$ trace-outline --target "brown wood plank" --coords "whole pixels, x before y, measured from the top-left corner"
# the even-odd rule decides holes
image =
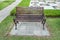
[[[16,7],[16,20],[22,21],[25,22],[23,21],[30,22],[34,22],[41,21],[43,19],[44,15],[43,11],[44,11],[43,7]]]

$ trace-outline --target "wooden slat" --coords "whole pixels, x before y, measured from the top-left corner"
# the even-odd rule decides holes
[[[16,7],[16,13],[19,14],[17,13],[24,14],[39,14],[43,13],[43,7]]]
[[[24,22],[24,21],[27,22],[37,22],[38,20],[38,22],[42,20],[44,16],[43,9],[44,11],[43,7],[16,7],[16,20]]]

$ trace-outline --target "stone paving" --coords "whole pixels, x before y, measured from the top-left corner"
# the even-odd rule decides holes
[[[45,26],[45,30],[43,30],[43,26],[42,26],[41,22],[20,22],[17,27],[17,30],[15,30],[15,25],[13,28],[10,33],[10,35],[18,35],[22,36],[26,35],[29,36],[27,35],[34,36],[50,36],[50,34],[46,27],[46,24]]]
[[[31,0],[30,6],[33,7],[44,7],[44,9],[60,9],[60,4],[59,6],[60,2],[55,2],[54,4],[51,0],[51,3],[46,2],[42,1],[37,1],[39,0],[36,1],[32,0],[34,1]]]

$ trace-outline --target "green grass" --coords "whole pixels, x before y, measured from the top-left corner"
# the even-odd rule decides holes
[[[4,19],[2,23],[0,23],[0,36],[4,36],[13,22],[13,17],[12,16],[8,16],[5,20]]]
[[[57,39],[60,40],[60,18],[48,18],[47,21],[47,23],[50,28],[52,36],[51,38],[57,40]]]
[[[50,37],[31,37],[31,36],[6,36],[6,37],[3,36],[2,37],[0,37],[0,40],[60,40],[60,18],[47,18],[47,24],[48,24],[48,27],[50,29],[50,34],[52,34]],[[8,22],[6,22],[7,24],[6,25],[12,21],[12,17],[10,16],[8,17],[8,19],[7,18],[3,21],[4,22],[6,19]],[[2,30],[3,34],[4,34],[3,29],[4,29],[4,31],[6,30],[5,26],[4,27],[2,27],[2,29],[0,28],[0,30]],[[11,20],[11,21],[8,21],[8,20]],[[2,34],[0,34],[1,36]],[[3,24],[5,24],[3,23]],[[9,17],[10,17],[10,18]],[[9,24],[10,25],[10,24]],[[1,33],[1,32],[0,33]]]
[[[30,0],[24,0],[17,6],[24,7],[25,7],[29,6],[30,2]]]
[[[18,7],[28,7],[30,3],[30,0],[22,0],[22,2],[18,4]],[[11,15],[15,15],[16,11],[16,8],[15,8],[11,11]]]
[[[27,36],[23,37],[24,36],[20,37],[22,36],[18,37],[20,36],[15,36],[9,37],[7,38],[13,40],[14,39],[15,40],[16,37],[16,40],[20,40],[18,39],[23,40],[60,40],[60,18],[47,18],[47,22],[49,27],[47,28],[50,28],[50,33],[52,34],[51,37],[28,37],[30,36],[25,37]]]
[[[15,1],[13,0],[6,0],[0,3],[0,10],[1,10],[9,5],[13,2]]]
[[[23,36],[4,36],[7,31],[10,31],[8,30],[11,24],[13,24],[13,18],[15,18],[12,16],[8,16],[2,23],[0,23],[0,40],[60,40],[60,18],[47,18],[47,24],[48,24],[48,26],[50,28],[50,32],[52,34],[51,37],[31,37],[31,36],[25,36],[24,38]],[[18,6],[22,6],[23,7],[23,6],[26,6],[27,7],[27,5],[24,4],[24,2],[26,3],[25,0],[24,0],[24,2],[22,1],[21,4],[18,5]],[[12,15],[14,15],[13,13],[16,13],[16,9],[14,9],[11,13]],[[46,15],[50,13],[45,11]],[[28,2],[28,1],[27,1]],[[22,2],[23,2],[23,3]]]
[[[51,17],[56,16],[54,17],[59,16],[60,16],[60,10],[55,10],[57,9],[53,10],[52,9],[50,10],[44,10],[45,15],[48,16],[53,16]]]

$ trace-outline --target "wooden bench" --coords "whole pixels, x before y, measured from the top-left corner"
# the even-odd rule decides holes
[[[16,18],[14,19],[15,27],[15,31],[17,28],[17,24],[20,22],[41,22],[43,24],[43,28],[44,30],[44,25],[46,21],[44,14],[44,8],[42,7],[16,7]]]

